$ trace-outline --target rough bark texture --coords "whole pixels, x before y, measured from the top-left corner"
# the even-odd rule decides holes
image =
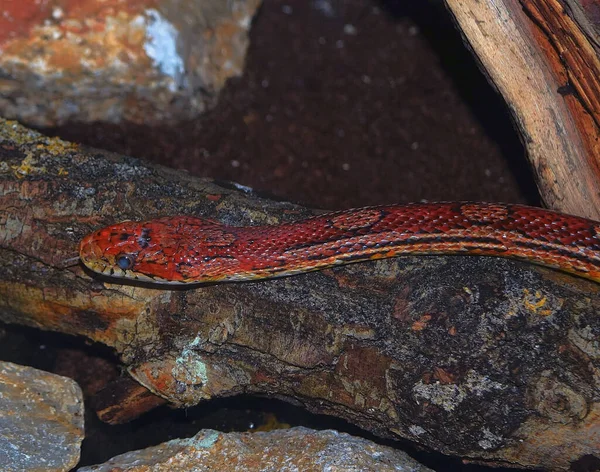
[[[563,468],[586,454],[600,455],[600,371],[599,333],[600,285],[553,271],[507,260],[478,257],[408,257],[353,265],[333,270],[265,282],[215,285],[181,291],[112,283],[87,274],[80,266],[60,269],[62,260],[75,256],[79,239],[90,230],[118,220],[148,218],[173,214],[205,215],[232,224],[274,223],[310,215],[308,209],[262,199],[253,194],[127,158],[112,156],[41,136],[5,122],[0,129],[0,265],[0,316],[4,321],[80,335],[116,348],[134,379],[176,405],[183,406],[218,397],[247,393],[265,394],[299,403],[310,410],[342,417],[385,437],[403,437],[440,451],[477,460],[511,463],[530,467]]]
[[[595,0],[502,0],[495,2],[472,2],[460,0],[445,0],[470,46],[485,70],[510,107],[527,149],[529,158],[534,169],[542,198],[549,207],[569,213],[600,219],[600,62],[599,56],[600,48],[598,31],[600,4]]]

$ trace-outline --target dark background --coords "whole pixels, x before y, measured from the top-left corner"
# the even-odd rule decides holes
[[[307,0],[286,1],[266,0],[254,21],[244,76],[230,80],[221,95],[218,106],[197,120],[150,130],[146,127],[121,125],[71,125],[49,131],[68,139],[186,169],[193,174],[235,181],[284,199],[320,208],[336,209],[377,204],[427,200],[476,200],[535,203],[537,197],[524,152],[504,103],[479,70],[475,59],[466,47],[441,1]]]

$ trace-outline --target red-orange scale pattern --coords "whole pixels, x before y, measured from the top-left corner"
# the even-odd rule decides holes
[[[209,220],[187,216],[167,217],[145,222],[126,222],[110,226],[90,234],[83,239],[80,246],[80,258],[91,270],[112,276],[172,283],[194,283],[267,278],[300,273],[346,263],[410,254],[473,254],[499,256],[520,259],[570,272],[600,282],[600,223],[581,218],[521,205],[450,202],[444,203],[394,205],[345,210],[290,223],[272,226],[231,227]]]

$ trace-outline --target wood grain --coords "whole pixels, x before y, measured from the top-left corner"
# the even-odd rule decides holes
[[[538,184],[542,198],[549,208],[598,220],[600,216],[600,175],[599,106],[600,96],[598,50],[590,33],[595,31],[593,27],[580,25],[586,18],[584,9],[574,1],[568,2],[575,6],[569,9],[556,0],[500,0],[493,2],[476,2],[460,0],[446,0],[447,5],[469,45],[480,62],[484,71],[507,102],[526,147]]]

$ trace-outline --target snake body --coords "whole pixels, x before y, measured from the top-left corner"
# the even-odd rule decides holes
[[[354,262],[406,255],[429,254],[456,254],[498,256],[523,260],[569,272],[600,283],[600,223],[582,218],[522,205],[451,202],[370,207],[334,212],[280,225],[235,227],[206,219],[187,216],[167,217],[144,222],[125,222],[103,228],[88,235],[80,242],[80,258],[87,267],[96,272],[115,277],[174,284],[251,280],[291,275]]]

